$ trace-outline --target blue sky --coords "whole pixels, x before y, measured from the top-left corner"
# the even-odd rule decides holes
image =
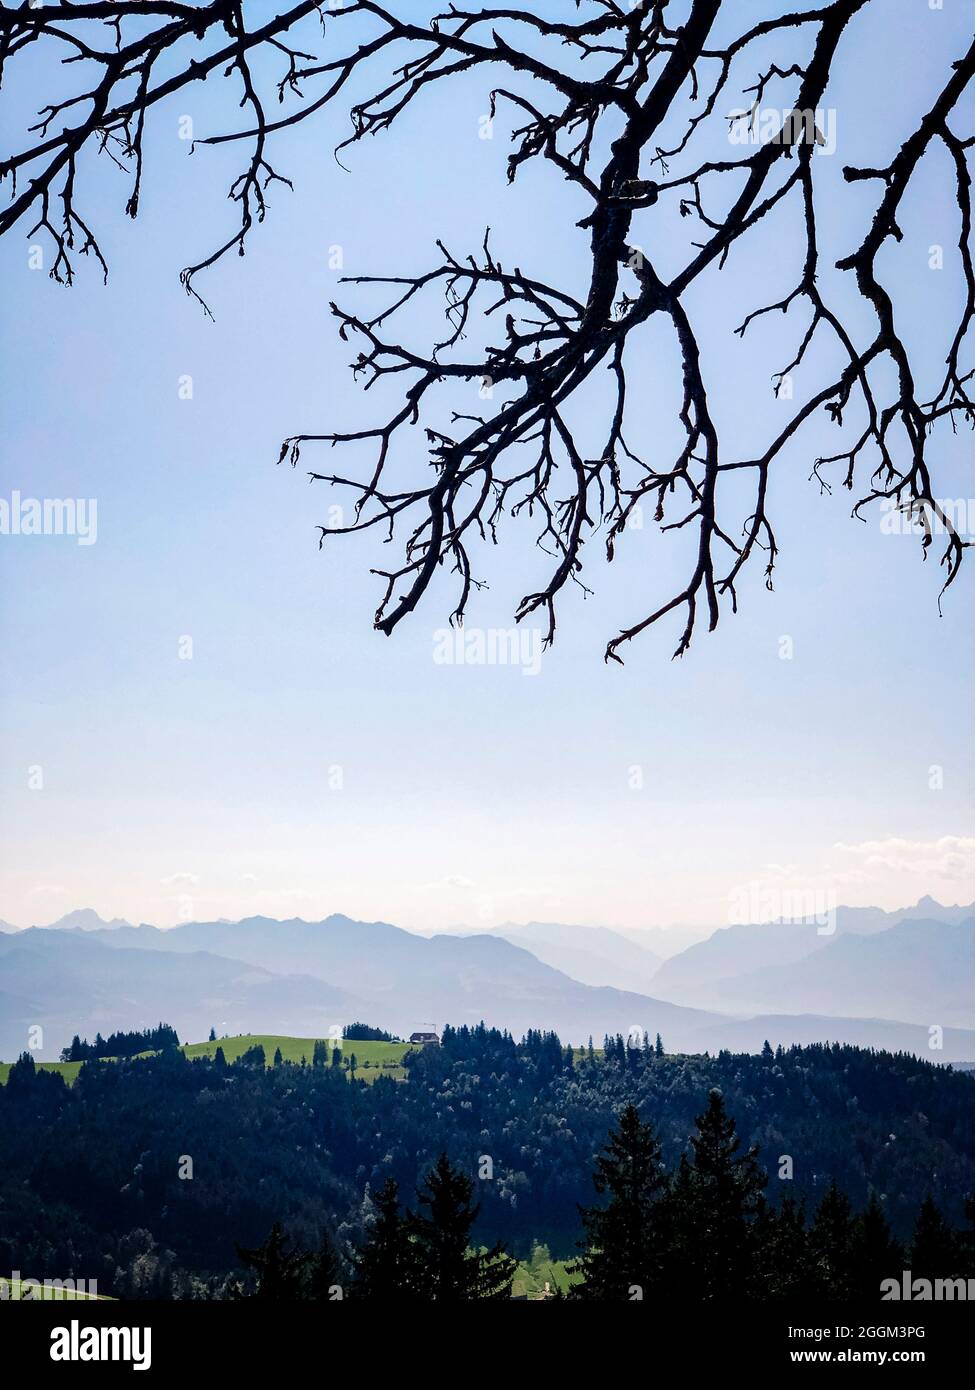
[[[341,497],[307,481],[306,468],[340,461],[308,450],[298,471],[274,465],[283,436],[372,424],[381,408],[354,385],[327,303],[362,304],[329,266],[330,247],[342,246],[346,274],[412,271],[433,265],[437,236],[459,255],[478,249],[486,223],[504,260],[578,293],[585,286],[584,204],[537,161],[505,185],[506,130],[478,138],[491,80],[475,73],[416,105],[390,133],[345,152],[346,174],[330,153],[347,131],[346,105],[281,137],[271,161],[296,187],[273,190],[267,223],[200,285],[217,318],[211,324],[179,289],[178,270],[212,249],[232,225],[225,193],[243,152],[190,148],[177,134],[185,113],[202,136],[236,113],[213,82],[163,107],[150,127],[142,212],[134,225],[121,216],[128,182],[104,161],[91,163],[81,202],[112,267],[107,288],[90,265],[69,292],[29,268],[24,226],[0,244],[4,392],[0,495],[97,498],[97,543],[61,536],[0,536],[2,686],[0,918],[25,926],[79,906],[165,925],[185,917],[346,913],[421,929],[532,918],[628,926],[727,921],[730,900],[746,883],[787,884],[892,908],[929,891],[953,902],[975,898],[971,733],[972,577],[964,572],[937,615],[940,570],[913,539],[850,520],[847,493],[824,496],[807,480],[813,458],[840,447],[826,423],[816,420],[776,468],[771,501],[781,552],[774,595],[755,570],[713,636],[700,631],[682,662],[671,662],[677,622],[629,645],[624,668],[603,665],[605,640],[670,595],[687,552],[651,525],[626,537],[611,568],[594,537],[586,577],[595,594],[565,593],[556,644],[533,677],[512,666],[444,666],[432,658],[453,594],[445,579],[389,640],[372,629],[382,548],[355,539],[318,550],[315,527]],[[842,164],[887,161],[971,39],[963,5],[892,0],[857,26],[828,98],[837,111],[837,154],[816,156],[826,266],[860,241],[877,190],[842,184]],[[788,408],[768,388],[805,324],[804,311],[763,323],[743,345],[730,332],[745,312],[792,289],[802,251],[795,204],[687,303],[703,338],[715,412],[728,455],[753,456]],[[946,160],[933,151],[904,212],[905,241],[881,262],[919,361],[940,362],[960,283],[949,253],[958,232]],[[633,442],[666,450],[673,433],[675,365],[666,333],[651,326],[631,358]],[[509,628],[517,601],[542,574],[529,527],[518,523],[479,561],[491,585],[469,608],[468,627]],[[943,496],[971,497],[971,435],[937,437]],[[31,56],[8,100],[16,111],[43,79],[41,56]],[[797,398],[821,384],[833,358],[814,354],[795,382]],[[428,313],[409,320],[419,347],[440,327]],[[406,445],[403,468],[423,467],[422,439]],[[578,421],[581,433],[599,421],[598,391]],[[949,251],[944,272],[928,270],[930,245]],[[838,306],[851,300],[840,273],[828,272]],[[971,133],[971,101],[954,128]],[[720,109],[738,103],[738,80]]]

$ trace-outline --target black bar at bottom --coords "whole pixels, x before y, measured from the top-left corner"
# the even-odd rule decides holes
[[[0,1355],[23,1376],[49,1368],[44,1384],[86,1373],[170,1377],[191,1372],[194,1377],[242,1373],[250,1384],[260,1374],[303,1375],[298,1366],[318,1365],[323,1374],[391,1364],[398,1383],[414,1368],[425,1374],[448,1371],[455,1380],[475,1370],[480,1381],[496,1356],[500,1374],[512,1374],[510,1328],[520,1349],[536,1351],[540,1363],[556,1369],[565,1353],[577,1357],[582,1343],[609,1374],[624,1350],[634,1354],[637,1364],[678,1369],[695,1376],[712,1369],[745,1376],[753,1370],[864,1365],[942,1371],[970,1361],[975,1337],[975,1306],[966,1302],[833,1306],[631,1304],[602,1309],[571,1304],[532,1311],[509,1304],[478,1308],[468,1305],[263,1303],[257,1300],[221,1303],[98,1302],[0,1302]]]

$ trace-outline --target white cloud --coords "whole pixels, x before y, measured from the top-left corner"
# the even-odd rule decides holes
[[[920,877],[953,880],[975,876],[975,837],[943,836],[935,840],[925,841],[895,837],[866,841],[855,844],[837,843],[833,848],[873,875],[882,872],[916,875]]]
[[[758,920],[754,913],[776,916],[779,912],[777,895],[787,895],[790,902],[807,895],[822,895],[824,901],[851,906],[875,906],[890,910],[909,906],[928,894],[946,903],[966,903],[975,900],[975,837],[947,835],[927,840],[896,836],[853,842],[835,842],[818,863],[814,860],[805,865],[767,864],[746,883],[735,883],[730,896],[734,920],[742,920],[741,911],[751,914],[750,920]]]

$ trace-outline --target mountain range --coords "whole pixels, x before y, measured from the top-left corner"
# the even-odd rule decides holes
[[[68,914],[53,925],[0,934],[0,1056],[11,1057],[23,1050],[32,1024],[44,1026],[42,1058],[52,1058],[72,1037],[170,1022],[186,1040],[200,1039],[214,1026],[221,1034],[254,1031],[326,1037],[330,1027],[358,1019],[404,1033],[425,1027],[486,1021],[519,1035],[531,1028],[553,1029],[573,1044],[638,1029],[661,1033],[670,1051],[758,1050],[764,1042],[841,1041],[923,1054],[936,1061],[973,1062],[975,1051],[975,908],[944,907],[927,898],[910,910],[837,909],[835,933],[820,935],[813,923],[761,924],[724,928],[666,960],[629,934],[607,928],[549,923],[508,924],[487,932],[420,935],[383,922],[360,922],[338,914],[317,922],[260,917],[189,923],[168,929],[102,920],[89,908]],[[928,1030],[943,1029],[943,1046],[932,1056]]]
[[[653,977],[654,990],[667,998],[698,1007],[743,1013],[767,1009],[890,1017],[918,1023],[975,1027],[975,905],[946,907],[925,896],[913,907],[887,912],[874,908],[837,908],[827,933],[814,921],[733,926],[715,931],[710,937],[664,962]]]
[[[645,992],[664,959],[652,950],[609,928],[553,923],[530,922],[524,924],[508,923],[487,932],[527,950],[546,964],[586,984]]]

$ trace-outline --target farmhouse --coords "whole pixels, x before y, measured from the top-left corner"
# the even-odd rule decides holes
[[[409,1042],[412,1044],[421,1044],[425,1046],[438,1046],[440,1042],[439,1035],[435,1032],[414,1032],[410,1035]]]

